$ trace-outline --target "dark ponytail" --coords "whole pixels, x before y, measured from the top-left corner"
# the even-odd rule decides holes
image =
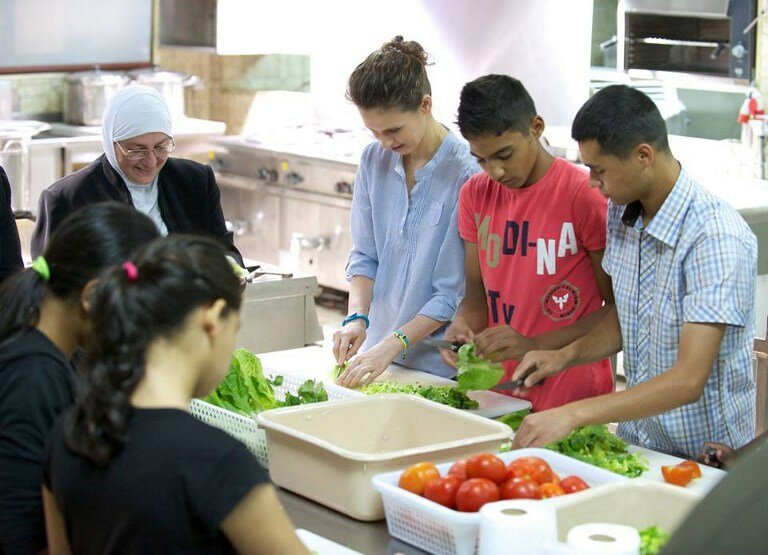
[[[174,235],[154,242],[137,252],[132,262],[111,269],[103,274],[95,288],[92,300],[92,330],[86,350],[82,380],[77,402],[66,423],[67,446],[72,450],[104,468],[126,440],[126,431],[131,412],[130,398],[144,374],[147,350],[154,340],[171,337],[182,328],[188,316],[196,309],[222,299],[227,303],[226,311],[239,310],[241,299],[240,283],[226,257],[224,249],[215,241],[201,237]]]
[[[361,109],[398,108],[408,112],[419,108],[425,95],[431,95],[431,87],[426,71],[428,56],[421,45],[414,41],[404,41],[402,36],[397,36],[369,55],[362,63],[358,65],[349,78],[346,97]]]
[[[46,278],[31,268],[15,273],[0,289],[0,347],[9,344],[30,327],[38,322],[42,303],[46,295],[50,294],[60,299],[72,299],[78,297],[87,283],[98,276],[103,269],[127,258],[133,250],[159,236],[156,226],[148,217],[128,206],[115,203],[99,203],[81,209],[67,217],[51,238],[43,255],[49,271]]]

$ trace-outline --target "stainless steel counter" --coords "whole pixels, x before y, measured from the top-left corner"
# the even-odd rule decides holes
[[[302,528],[315,533],[344,546],[366,555],[392,555],[396,554],[411,555],[422,555],[426,552],[393,538],[389,535],[385,521],[373,522],[365,522],[357,521],[344,515],[292,493],[282,489],[278,489],[278,495],[281,502],[296,528]]]

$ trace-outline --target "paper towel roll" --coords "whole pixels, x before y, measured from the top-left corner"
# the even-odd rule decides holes
[[[577,549],[584,555],[638,555],[640,547],[640,537],[637,529],[628,526],[604,523],[590,523],[576,526],[568,532],[566,544]]]
[[[486,504],[480,510],[480,518],[478,555],[538,555],[542,544],[556,541],[557,536],[555,511],[535,500],[508,500]]]

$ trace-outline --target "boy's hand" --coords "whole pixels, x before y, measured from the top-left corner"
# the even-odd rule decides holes
[[[475,337],[474,333],[463,317],[457,316],[444,332],[443,339],[447,341],[454,342],[465,343],[474,341]],[[457,354],[447,349],[440,349],[440,351],[443,361],[451,367],[456,368],[457,360]]]
[[[333,338],[333,353],[337,364],[342,365],[353,356],[357,353],[365,340],[367,334],[364,321],[361,319],[355,319],[344,326],[335,332]]]
[[[730,464],[732,464],[738,453],[730,446],[720,443],[706,441],[698,457],[699,462],[717,468],[727,469]]]
[[[493,362],[500,362],[507,359],[522,360],[525,355],[530,351],[536,348],[536,343],[534,339],[526,337],[520,334],[512,328],[504,325],[488,328],[478,334],[475,340],[476,351],[480,356]]]
[[[525,388],[529,388],[546,378],[556,375],[568,367],[568,360],[561,350],[555,351],[530,351],[525,355],[520,363],[516,368],[510,380],[517,380],[524,376],[527,376],[524,383]]]
[[[402,345],[396,337],[391,334],[372,348],[352,359],[347,368],[339,377],[336,382],[340,385],[352,388],[369,384],[385,371],[402,350]]]
[[[536,413],[531,413],[525,417],[514,436],[513,449],[529,447],[542,447],[566,437],[577,425],[572,419],[570,412],[556,408]]]

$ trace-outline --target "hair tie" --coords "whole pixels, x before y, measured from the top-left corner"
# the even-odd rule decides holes
[[[138,277],[138,270],[134,263],[130,261],[127,261],[122,264],[122,267],[129,281],[133,282],[137,281]]]
[[[50,281],[50,270],[47,262],[43,256],[38,256],[32,263],[31,267],[45,282]]]

